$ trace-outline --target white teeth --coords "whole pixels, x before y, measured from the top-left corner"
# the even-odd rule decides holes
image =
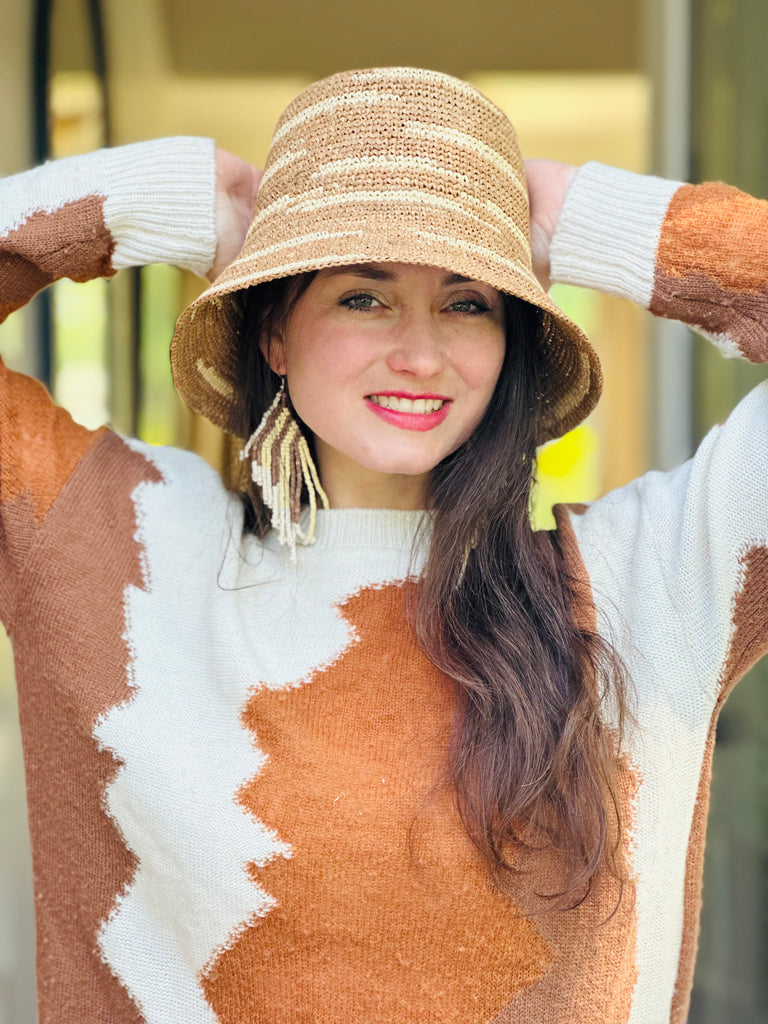
[[[370,395],[370,400],[382,407],[403,413],[420,414],[429,414],[438,410],[444,404],[444,400],[419,398],[414,400],[409,398],[381,395]]]

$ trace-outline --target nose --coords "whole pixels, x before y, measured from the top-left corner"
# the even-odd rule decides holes
[[[446,365],[446,355],[438,327],[429,313],[414,314],[400,320],[395,330],[387,360],[388,365],[394,372],[406,374],[421,379],[427,379],[440,373]]]

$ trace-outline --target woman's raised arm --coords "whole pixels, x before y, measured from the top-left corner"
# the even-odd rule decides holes
[[[113,274],[118,268],[160,262],[188,268],[200,274],[211,273],[238,251],[249,222],[259,173],[238,158],[214,149],[213,143],[206,139],[176,138],[115,148],[51,163],[0,182],[0,320],[4,318],[53,281],[64,276],[80,281]],[[98,448],[104,461],[96,475],[100,480],[123,478],[135,457],[125,444],[105,430],[92,432],[74,423],[37,382],[6,369],[0,361],[0,617],[12,633],[26,599],[21,597],[32,540],[78,467],[88,464],[87,455]],[[92,512],[100,517],[111,500],[106,482],[93,488]],[[77,528],[88,530],[85,516]]]
[[[654,315],[683,321],[715,343],[728,356],[743,356],[754,362],[768,361],[768,201],[755,199],[730,186],[717,183],[690,185],[636,174],[591,163],[580,168],[566,194],[551,237],[550,254],[552,280],[589,287],[624,297],[650,310]],[[543,189],[547,162],[534,161],[529,166],[532,200]],[[537,209],[533,208],[533,222],[537,223]],[[547,218],[538,215],[539,225]]]
[[[199,274],[214,276],[238,252],[250,219],[260,174],[244,161],[214,147],[211,140],[181,137],[129,145],[56,161],[0,182],[0,321],[25,303],[37,292],[60,277],[81,281],[114,274],[120,268],[160,262],[187,268]]]

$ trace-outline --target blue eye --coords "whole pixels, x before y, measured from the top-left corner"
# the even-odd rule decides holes
[[[353,310],[367,310],[372,308],[378,301],[371,295],[367,293],[360,293],[341,299],[339,304]]]
[[[489,306],[481,301],[467,298],[468,299],[459,299],[450,304],[450,308],[455,311],[461,313],[466,313],[472,315],[478,315],[489,311]]]

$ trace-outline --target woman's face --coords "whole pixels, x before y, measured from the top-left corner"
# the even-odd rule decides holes
[[[470,437],[479,423],[493,393],[503,361],[505,346],[503,298],[492,286],[433,267],[384,263],[326,269],[317,273],[296,304],[281,334],[271,339],[269,354],[273,370],[286,376],[293,407],[314,434],[320,476],[333,507],[423,507],[429,471]]]

